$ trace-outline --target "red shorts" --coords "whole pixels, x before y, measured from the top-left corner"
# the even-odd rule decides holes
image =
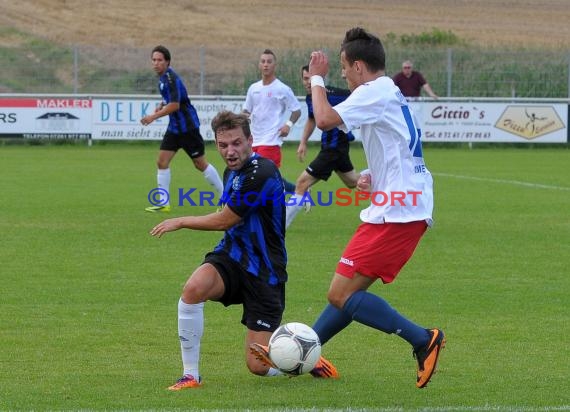
[[[261,156],[273,161],[279,169],[281,165],[281,161],[282,155],[280,146],[256,146],[252,148],[253,152],[257,153]]]
[[[411,257],[420,239],[427,229],[425,220],[405,223],[388,223],[380,224],[362,223],[358,228],[346,247],[336,268],[336,272],[351,279],[356,272],[367,277],[379,278],[385,283],[392,282],[405,264]]]

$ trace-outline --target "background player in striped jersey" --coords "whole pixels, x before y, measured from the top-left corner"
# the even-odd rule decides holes
[[[321,138],[321,149],[315,158],[297,179],[295,187],[295,194],[288,199],[287,206],[286,227],[288,227],[302,208],[309,209],[311,204],[308,200],[302,205],[303,196],[312,186],[320,180],[328,180],[334,170],[347,187],[352,188],[356,187],[359,174],[355,171],[349,156],[349,144],[354,138],[351,132],[346,133],[338,128],[322,131]],[[309,67],[306,65],[301,68],[302,82],[307,92],[306,101],[308,112],[308,116],[298,148],[297,154],[300,161],[304,160],[307,150],[307,143],[316,126],[313,111]],[[326,86],[326,95],[329,102],[333,106],[345,100],[350,93],[349,90]]]
[[[203,173],[204,177],[215,189],[221,196],[223,189],[222,181],[215,167],[206,161],[204,142],[199,129],[200,125],[196,110],[189,99],[187,90],[182,80],[174,70],[170,67],[171,57],[170,51],[165,47],[160,45],[154,48],[151,53],[152,67],[159,77],[159,90],[162,96],[163,100],[154,113],[143,117],[140,122],[145,126],[164,116],[169,116],[169,123],[161,144],[157,162],[157,180],[158,188],[163,189],[169,192],[171,177],[169,165],[178,150],[182,148],[192,160],[196,168]],[[166,212],[170,211],[169,199],[164,197],[155,205],[144,209],[149,212]]]

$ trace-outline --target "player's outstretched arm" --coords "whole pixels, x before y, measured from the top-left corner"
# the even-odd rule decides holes
[[[169,115],[169,114],[179,110],[180,106],[179,102],[172,102],[165,105],[161,104],[154,113],[143,117],[140,121],[142,125],[147,125],[151,123],[157,119],[161,117]]]
[[[305,124],[302,137],[298,147],[297,154],[298,159],[302,162],[306,156],[307,148],[307,143],[316,127],[315,119],[311,118],[308,118]]]
[[[199,216],[187,216],[165,220],[160,223],[151,229],[150,234],[153,236],[160,238],[163,234],[184,228],[188,229],[208,231],[220,231],[229,229],[241,221],[241,217],[235,213],[228,207],[224,207],[221,212],[215,212],[207,215]]]

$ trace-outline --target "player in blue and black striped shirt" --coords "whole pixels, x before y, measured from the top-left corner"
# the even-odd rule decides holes
[[[143,125],[147,125],[161,117],[169,115],[169,123],[161,144],[157,164],[157,187],[169,193],[171,175],[169,166],[172,159],[181,147],[193,161],[195,167],[202,172],[206,180],[221,194],[223,190],[222,182],[216,168],[206,160],[204,142],[199,130],[200,124],[197,113],[188,96],[187,90],[181,78],[170,66],[171,57],[170,52],[166,47],[158,45],[152,50],[151,57],[153,69],[159,76],[159,90],[163,99],[153,114],[145,116],[140,120]],[[169,196],[163,196],[158,203],[144,209],[149,212],[170,212]]]
[[[285,291],[287,255],[285,248],[285,226],[284,183],[277,167],[271,160],[262,157],[252,151],[253,140],[247,115],[225,111],[220,113],[211,121],[218,150],[227,165],[222,211],[203,216],[189,216],[166,220],[154,227],[150,234],[159,237],[165,233],[183,228],[198,230],[225,230],[224,237],[211,253],[207,254],[202,265],[197,268],[185,284],[178,306],[179,331],[184,371],[184,376],[168,389],[175,391],[202,386],[199,370],[200,344],[204,326],[203,304],[208,300],[217,301],[227,306],[237,304],[243,304],[242,323],[247,327],[246,344],[246,363],[249,370],[256,375],[267,376],[281,375],[280,371],[267,365],[247,349],[254,342],[266,346],[272,333],[280,325],[285,305]],[[324,358],[312,373],[320,378],[323,361],[333,368]]]

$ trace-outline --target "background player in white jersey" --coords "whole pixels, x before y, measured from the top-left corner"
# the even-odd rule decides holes
[[[288,136],[290,130],[301,114],[301,107],[291,88],[279,80],[276,76],[276,56],[271,50],[267,49],[260,55],[259,66],[262,78],[251,85],[248,89],[243,109],[250,117],[253,140],[253,151],[273,161],[279,168],[281,165],[281,146],[284,138]],[[286,192],[294,192],[295,188],[294,184],[284,179]],[[284,123],[284,115],[290,111],[289,119]]]
[[[371,205],[359,214],[362,222],[346,247],[338,264],[327,295],[330,303],[321,314],[313,327],[324,344],[354,320],[389,334],[394,333],[411,343],[418,365],[416,385],[420,389],[427,385],[435,369],[439,354],[445,343],[443,332],[439,329],[424,329],[401,315],[382,298],[366,291],[378,278],[384,283],[392,282],[413,253],[420,239],[432,221],[433,196],[431,175],[424,163],[419,134],[407,101],[390,77],[385,75],[385,54],[380,39],[360,28],[353,28],[347,32],[341,47],[341,59],[342,73],[352,93],[345,101],[333,107],[328,102],[323,78],[328,72],[328,58],[322,51],[312,52],[309,70],[311,77],[313,109],[317,127],[327,130],[337,127],[346,131],[359,128],[369,169],[361,174],[357,184],[357,189],[371,193]]]

